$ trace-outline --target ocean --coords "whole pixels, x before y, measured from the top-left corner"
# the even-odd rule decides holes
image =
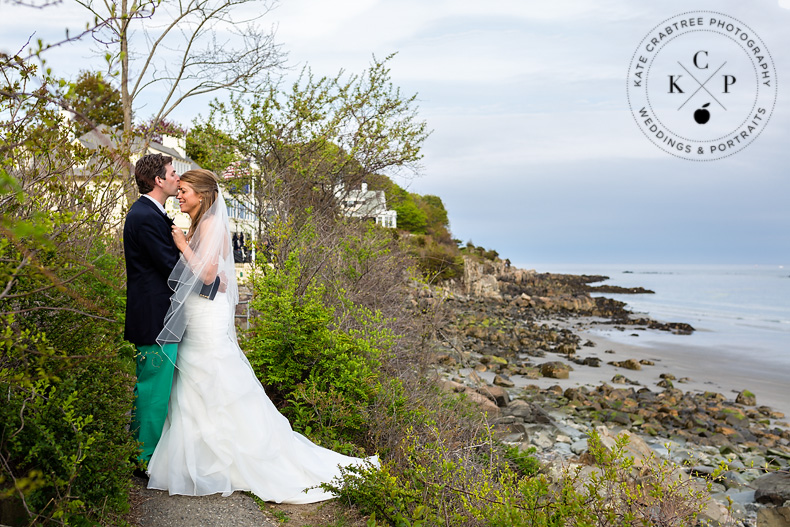
[[[630,310],[664,322],[687,322],[697,330],[691,335],[675,335],[660,331],[651,330],[619,332],[608,329],[598,330],[609,339],[639,346],[657,346],[678,345],[682,347],[716,349],[717,353],[758,363],[765,367],[790,372],[790,266],[768,265],[691,265],[542,264],[517,266],[528,269],[533,268],[540,272],[605,275],[610,279],[602,283],[628,287],[645,287],[656,294],[619,295],[607,294],[601,295],[626,302]],[[790,398],[790,378],[788,378],[788,398]]]

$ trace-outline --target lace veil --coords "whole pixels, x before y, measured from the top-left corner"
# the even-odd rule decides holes
[[[207,290],[219,275],[222,284],[217,295],[227,295],[227,304],[230,311],[230,322],[227,329],[229,337],[236,343],[234,317],[238,294],[227,209],[221,190],[218,190],[217,198],[201,219],[189,243],[192,253],[188,261],[183,253],[168,278],[168,284],[174,293],[171,297],[171,304],[165,317],[164,328],[157,337],[157,342],[160,346],[166,343],[180,342],[186,328],[188,320],[186,309],[187,300],[200,294],[202,290]],[[199,301],[209,301],[207,298]]]

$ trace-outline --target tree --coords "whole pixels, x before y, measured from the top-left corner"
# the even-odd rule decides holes
[[[258,232],[259,238],[266,229],[267,211],[276,207],[279,216],[298,223],[307,210],[311,214],[335,214],[338,201],[370,175],[385,172],[418,172],[421,146],[428,135],[426,123],[418,118],[415,96],[403,96],[391,82],[388,64],[391,56],[381,61],[375,60],[363,74],[347,76],[342,71],[335,77],[315,78],[307,68],[286,92],[274,86],[246,97],[232,97],[228,104],[215,102],[206,123],[199,123],[210,130],[220,130],[233,139],[237,160],[245,160],[250,166],[250,177],[254,194],[254,212],[259,219]]]
[[[102,124],[113,127],[123,124],[124,116],[121,101],[121,95],[119,90],[111,85],[100,72],[82,71],[74,84],[70,86],[66,94],[66,100],[71,104],[72,108],[88,119],[86,120],[78,120],[75,125],[78,136]]]
[[[154,89],[162,93],[161,102],[153,111],[153,122],[160,122],[187,98],[220,90],[241,91],[257,90],[269,83],[269,73],[281,65],[283,56],[270,31],[261,29],[255,24],[271,9],[271,0],[188,0],[181,2],[162,0],[121,0],[117,3],[94,0],[76,0],[93,19],[84,32],[65,39],[70,42],[91,35],[99,45],[101,55],[106,59],[110,75],[119,77],[124,130],[117,142],[118,159],[122,166],[128,199],[137,194],[131,182],[131,166],[128,161],[133,140],[133,111],[142,94]],[[76,110],[57,85],[40,82],[50,90],[39,95],[56,101],[67,109]],[[30,55],[42,58],[53,45],[40,42]],[[91,129],[96,124],[89,116],[77,111],[77,117]],[[143,139],[144,148],[151,139],[155,126]],[[244,20],[242,13],[257,13]],[[29,5],[20,0],[12,0],[21,5]],[[112,148],[111,141],[107,137],[106,146]]]
[[[202,167],[210,170],[219,175],[235,162],[240,162],[237,152],[235,140],[225,132],[215,127],[210,123],[192,125],[186,137],[186,149],[187,155]]]

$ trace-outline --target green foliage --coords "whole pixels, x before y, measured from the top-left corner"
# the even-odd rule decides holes
[[[44,87],[35,95],[25,93],[32,67],[17,59],[2,64],[5,85],[0,90],[0,129],[4,137],[0,147],[0,369],[0,498],[16,504],[24,523],[72,525],[122,524],[120,517],[128,508],[128,491],[131,469],[128,459],[137,448],[127,431],[132,379],[131,347],[122,343],[124,270],[117,236],[111,232],[113,207],[119,197],[108,176],[110,164],[99,152],[91,158],[82,147],[74,145]]]
[[[492,249],[488,250],[481,246],[475,246],[473,242],[470,239],[464,247],[461,247],[460,251],[462,254],[470,256],[479,260],[484,259],[495,261],[500,257],[497,251]]]
[[[344,193],[359,186],[366,176],[389,170],[418,170],[421,146],[428,134],[426,124],[417,115],[416,96],[405,96],[392,84],[388,64],[391,57],[375,61],[361,74],[351,75],[341,72],[333,77],[316,77],[307,68],[290,87],[273,86],[269,89],[248,93],[241,97],[232,97],[228,104],[215,101],[206,122],[196,122],[196,138],[213,133],[210,144],[221,143],[220,150],[225,157],[225,138],[232,138],[233,153],[248,161],[256,169],[248,171],[243,182],[254,188],[255,214],[264,223],[272,207],[279,217],[288,217],[298,225],[309,215],[335,216]],[[261,239],[267,225],[261,224],[258,233]],[[191,151],[197,153],[201,147],[196,145]]]
[[[203,168],[210,170],[220,175],[230,166],[237,161],[239,156],[236,152],[235,141],[226,133],[216,128],[211,122],[203,124],[195,124],[186,135],[186,154]]]
[[[420,272],[431,283],[460,277],[463,272],[463,259],[450,233],[448,215],[441,198],[433,195],[421,195],[407,192],[388,177],[381,175],[372,175],[367,178],[371,189],[385,191],[387,205],[397,212],[397,225],[399,230],[404,230],[414,235],[407,242],[407,248],[417,259]]]
[[[624,454],[627,436],[621,436],[611,451],[604,449],[597,434],[590,435],[589,444],[597,465],[584,473],[580,469],[566,470],[553,478],[534,471],[527,473],[515,471],[483,436],[475,449],[454,449],[438,429],[433,428],[431,440],[410,430],[401,446],[406,462],[401,468],[387,462],[379,469],[368,467],[344,469],[342,478],[324,487],[359,506],[370,518],[369,525],[407,526],[412,525],[455,525],[512,527],[609,526],[695,526],[697,513],[702,509],[706,493],[694,489],[689,480],[681,477],[678,469],[667,462],[658,463],[650,459],[636,472],[632,459]]]
[[[436,242],[431,236],[417,236],[412,239],[411,251],[417,256],[420,270],[430,283],[462,277],[464,262],[457,249],[452,246]]]
[[[523,451],[514,446],[504,445],[504,456],[514,470],[521,475],[534,476],[539,472],[540,466],[539,462],[533,455],[536,451],[535,446]]]
[[[123,111],[121,103],[121,92],[107,81],[100,72],[82,71],[79,75],[77,81],[69,86],[66,97],[73,109],[79,114],[75,124],[77,134],[81,135],[100,125],[115,127],[123,124]]]
[[[397,224],[400,229],[416,234],[427,234],[428,218],[424,210],[420,208],[411,197],[398,203],[392,203],[391,207],[397,212]]]
[[[339,308],[345,311],[341,314],[334,313],[336,308],[324,303],[325,287],[312,278],[302,288],[299,254],[295,251],[289,255],[282,269],[271,269],[266,266],[254,282],[255,294],[252,308],[259,313],[242,345],[259,379],[267,387],[272,398],[292,421],[294,428],[345,451],[350,449],[349,441],[361,441],[367,429],[365,408],[377,395],[381,355],[392,345],[392,336],[382,326],[382,315],[349,303]],[[343,330],[336,325],[336,316],[353,318],[356,322],[357,329]]]

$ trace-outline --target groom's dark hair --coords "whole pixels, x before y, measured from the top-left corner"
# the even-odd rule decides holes
[[[138,160],[135,165],[135,179],[140,193],[145,195],[154,189],[156,177],[165,178],[166,172],[165,165],[172,163],[172,157],[158,154],[149,154],[145,155]]]

